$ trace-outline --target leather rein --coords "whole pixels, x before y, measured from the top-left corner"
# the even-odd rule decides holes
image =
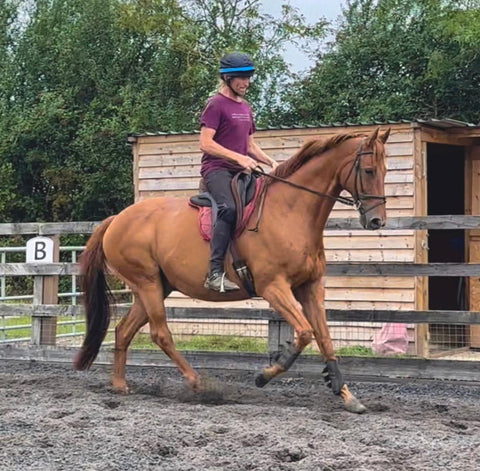
[[[362,216],[376,207],[386,203],[386,197],[384,196],[370,195],[362,192],[364,187],[360,171],[360,158],[364,155],[374,155],[374,150],[370,151],[362,150],[363,145],[363,141],[361,142],[355,158],[347,177],[347,181],[349,179],[354,169],[355,169],[355,193],[353,198],[340,196],[334,196],[327,193],[323,193],[304,186],[297,184],[285,179],[265,172],[259,167],[253,170],[252,173],[264,176],[276,181],[279,181],[293,187],[313,194],[319,197],[323,197],[331,199],[346,205],[351,206],[360,212]],[[365,210],[362,203],[367,200],[379,200],[378,203]]]

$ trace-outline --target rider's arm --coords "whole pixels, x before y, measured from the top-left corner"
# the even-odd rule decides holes
[[[214,141],[214,136],[217,130],[203,126],[202,127],[200,133],[200,147],[201,151],[210,155],[236,162],[241,166],[245,168],[254,169],[257,165],[256,161],[248,156],[243,155],[228,149]]]
[[[268,165],[274,169],[279,165],[275,160],[271,158],[258,146],[254,140],[253,133],[249,138],[249,148],[248,153],[254,158],[258,161],[264,163]]]

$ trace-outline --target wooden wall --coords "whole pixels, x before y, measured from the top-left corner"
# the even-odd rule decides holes
[[[136,201],[160,195],[188,196],[196,193],[198,187],[201,155],[198,142],[198,133],[186,134],[139,136],[133,146],[135,194]],[[415,277],[329,277],[327,281],[326,306],[332,309],[383,309],[404,310],[415,309]],[[384,230],[374,232],[362,230],[348,231],[331,231],[324,233],[328,261],[352,261],[415,262],[415,230],[392,231]],[[414,129],[408,124],[394,124],[386,147],[388,172],[386,177],[387,217],[415,216],[414,179]],[[291,157],[309,138],[328,137],[341,132],[371,132],[375,127],[364,126],[356,127],[346,127],[267,130],[257,132],[256,139],[261,148],[279,162]],[[365,325],[355,324],[357,344],[371,345],[374,324],[364,323]],[[330,217],[337,218],[359,217],[354,209],[337,203]],[[168,303],[172,305],[199,304],[204,305],[201,301],[189,300],[179,295],[170,298]],[[251,300],[237,303],[237,306],[266,307],[265,301]],[[344,337],[346,324],[332,326],[334,337]]]

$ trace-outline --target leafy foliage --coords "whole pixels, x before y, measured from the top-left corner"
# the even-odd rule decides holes
[[[319,121],[332,122],[411,119],[416,118],[447,117],[479,122],[480,74],[480,5],[479,1],[427,0],[354,0],[349,2],[343,22],[337,34],[335,43],[330,50],[318,57],[317,63],[311,74],[303,82],[299,91],[295,90],[288,96],[293,112],[285,118],[291,123]]]

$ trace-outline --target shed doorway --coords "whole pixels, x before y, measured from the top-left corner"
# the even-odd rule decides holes
[[[427,148],[427,201],[428,215],[465,215],[465,148],[461,146],[428,143]],[[429,277],[429,310],[467,310],[466,286],[464,277]],[[429,230],[428,236],[428,263],[465,263],[465,230]],[[430,324],[429,328],[431,353],[460,348],[467,346],[466,326]]]

